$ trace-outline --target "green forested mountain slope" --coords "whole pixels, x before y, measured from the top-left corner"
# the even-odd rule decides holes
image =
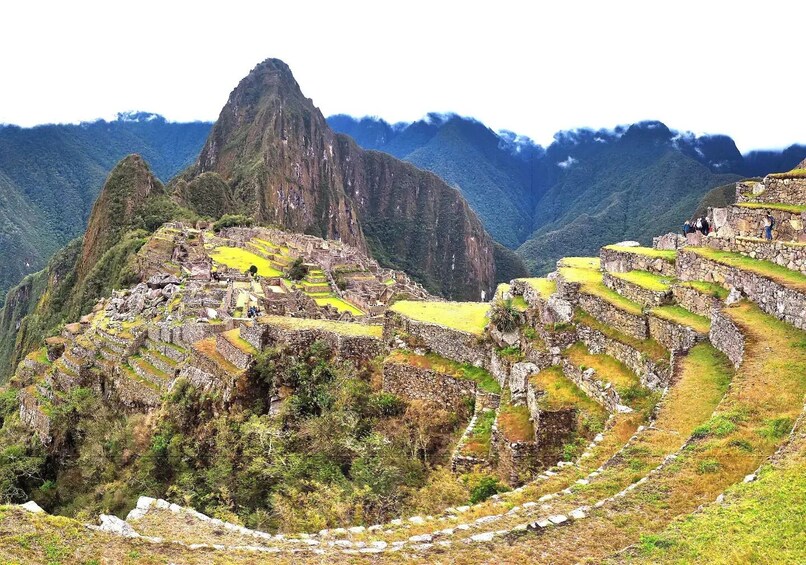
[[[494,132],[473,119],[432,114],[419,122],[392,125],[375,118],[356,119],[342,114],[327,119],[332,128],[353,137],[363,147],[387,152],[438,174],[462,192],[496,240],[516,250],[534,273],[546,273],[561,256],[590,254],[602,243],[634,238],[650,244],[651,237],[678,228],[679,219],[693,214],[700,203],[724,202],[731,189],[710,190],[744,177],[791,169],[806,155],[805,146],[794,145],[784,150],[755,151],[743,156],[729,137],[722,135],[697,136],[671,130],[661,123],[650,121],[608,130],[575,130],[558,132],[547,149],[511,132]]]
[[[42,268],[53,253],[71,239],[83,233],[92,206],[107,175],[114,165],[127,154],[138,153],[151,163],[157,176],[166,181],[195,159],[210,128],[208,123],[170,123],[160,116],[142,113],[121,114],[116,121],[99,121],[74,125],[48,125],[31,128],[0,126],[0,305],[5,297],[5,291],[27,274]]]

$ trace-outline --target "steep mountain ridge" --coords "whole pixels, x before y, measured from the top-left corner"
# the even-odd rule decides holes
[[[230,188],[215,191],[221,201],[231,198],[235,209],[251,216],[259,223],[267,223],[331,239],[339,239],[363,250],[370,249],[383,265],[404,270],[432,291],[449,297],[473,299],[492,292],[495,279],[493,242],[460,193],[435,176],[385,155],[366,152],[345,138],[336,135],[311,100],[305,97],[286,63],[270,58],[254,68],[232,92],[195,165],[181,176],[189,188],[200,175],[215,173]],[[201,213],[198,199],[184,198],[183,203]],[[184,191],[177,183],[179,195]]]
[[[212,124],[206,123],[172,123],[157,115],[138,112],[120,114],[116,120],[74,124],[46,125],[28,128],[0,124],[0,305],[4,301],[7,290],[28,274],[43,268],[54,253],[69,241],[83,233],[94,202],[108,173],[118,161],[128,154],[137,153],[153,165],[156,176],[166,181],[193,162]]]

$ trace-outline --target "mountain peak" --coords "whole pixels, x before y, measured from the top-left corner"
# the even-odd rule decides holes
[[[118,242],[126,229],[133,224],[136,217],[153,197],[166,195],[163,186],[140,155],[132,154],[123,158],[111,171],[104,184],[92,210],[85,235],[79,273],[82,277],[93,267],[104,253]]]

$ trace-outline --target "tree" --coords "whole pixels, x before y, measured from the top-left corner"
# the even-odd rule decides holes
[[[303,264],[303,260],[301,257],[294,260],[290,265],[287,273],[289,278],[295,281],[302,280],[308,273],[308,267]]]

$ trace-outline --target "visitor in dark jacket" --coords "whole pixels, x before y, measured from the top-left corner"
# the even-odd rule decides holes
[[[768,240],[772,240],[772,231],[775,222],[773,217],[768,213],[764,219],[764,238]]]
[[[710,226],[707,219],[704,215],[697,220],[696,226],[698,231],[703,235],[708,235]]]
[[[686,236],[690,233],[694,233],[694,229],[689,220],[686,220],[683,225],[682,230],[684,236]]]

